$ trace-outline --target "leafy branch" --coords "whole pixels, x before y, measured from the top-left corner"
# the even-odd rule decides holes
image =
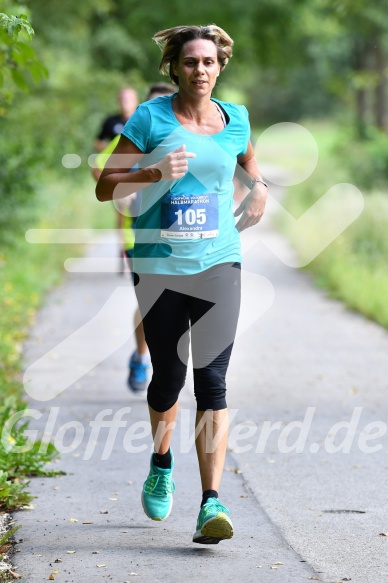
[[[0,13],[0,28],[4,29],[12,40],[17,41],[20,32],[25,32],[30,41],[34,35],[34,31],[31,25],[28,21],[26,15],[22,14],[18,17],[13,15],[9,16],[3,13]]]
[[[17,16],[0,13],[0,115],[5,113],[5,105],[10,103],[14,94],[13,84],[23,91],[28,92],[29,88],[29,76],[31,75],[34,82],[37,83],[42,78],[47,76],[47,70],[44,66],[37,58],[34,48],[29,44],[32,40],[34,35],[34,31],[25,14]],[[9,83],[10,79],[13,83]]]

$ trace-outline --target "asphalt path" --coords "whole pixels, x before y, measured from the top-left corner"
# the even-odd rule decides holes
[[[201,496],[195,451],[192,438],[195,410],[190,376],[182,393],[173,443],[176,464],[174,475],[177,487],[172,514],[164,523],[151,522],[143,513],[140,501],[141,486],[148,472],[150,441],[145,395],[134,395],[126,388],[127,362],[135,342],[129,332],[136,299],[130,281],[114,273],[95,272],[115,260],[117,244],[110,239],[91,246],[85,258],[67,262],[68,273],[63,284],[48,296],[24,350],[33,427],[46,439],[54,440],[63,454],[52,466],[67,473],[54,478],[33,478],[29,488],[36,497],[33,506],[14,515],[23,526],[13,563],[25,581],[91,582],[108,581],[122,583],[237,581],[286,583],[315,580],[327,582],[382,583],[388,580],[387,543],[388,535],[387,488],[388,334],[380,327],[347,309],[314,287],[308,273],[285,265],[284,256],[292,253],[284,239],[271,228],[271,211],[260,225],[243,233],[244,259],[243,281],[244,291],[239,333],[228,375],[228,402],[231,414],[231,431],[220,499],[230,510],[235,529],[234,539],[209,547],[191,543]]]

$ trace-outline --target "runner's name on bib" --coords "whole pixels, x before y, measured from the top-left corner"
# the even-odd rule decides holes
[[[161,237],[172,239],[184,239],[188,240],[192,239],[213,238],[218,236],[218,197],[216,193],[207,193],[198,195],[173,195],[169,194],[163,199],[161,209]]]

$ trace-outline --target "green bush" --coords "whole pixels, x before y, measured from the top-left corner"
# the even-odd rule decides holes
[[[57,454],[55,447],[49,443],[41,447],[42,441],[29,442],[25,434],[28,423],[20,423],[15,420],[24,414],[27,404],[21,403],[16,394],[5,398],[0,408],[0,510],[12,510],[31,501],[32,497],[25,489],[28,484],[27,477],[40,475],[42,476],[55,475],[59,473],[46,469],[46,464],[51,461]]]
[[[368,190],[386,187],[388,180],[388,141],[387,134],[370,127],[367,132],[367,136],[365,140],[359,140],[352,131],[345,132],[338,140],[333,152],[341,160],[353,182],[360,187]]]
[[[285,204],[289,211],[296,217],[300,216],[332,186],[337,183],[348,182],[360,188],[364,196],[364,209],[360,216],[337,238],[306,267],[313,275],[317,284],[326,289],[330,295],[343,301],[349,308],[359,311],[388,329],[388,268],[387,264],[388,250],[388,199],[384,191],[377,188],[378,183],[387,186],[388,176],[385,183],[381,172],[379,180],[371,177],[369,188],[361,182],[361,172],[356,172],[356,157],[350,160],[346,159],[345,152],[339,155],[337,138],[335,148],[331,150],[320,148],[320,158],[318,166],[313,175],[302,184],[289,188],[286,193]],[[303,258],[305,249],[311,248],[320,229],[321,216],[316,224],[308,223],[302,233],[300,228],[294,229],[290,223],[277,221],[281,229],[290,239],[299,257]],[[378,135],[375,143],[354,143],[352,152],[359,151],[360,160],[366,160],[366,154],[378,149],[382,138]],[[338,211],[335,204],[329,216],[335,217]],[[341,137],[342,144],[346,141]]]
[[[0,140],[0,243],[8,245],[21,235],[22,228],[34,219],[34,194],[37,186],[38,172],[42,159],[37,148],[30,139],[21,139],[22,127],[15,124],[9,118],[0,118],[0,131],[2,135],[7,135],[7,140]]]

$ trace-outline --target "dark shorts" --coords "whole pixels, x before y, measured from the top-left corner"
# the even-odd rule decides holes
[[[174,405],[185,382],[190,344],[192,353],[194,381],[194,392],[197,402],[197,409],[201,411],[209,409],[218,410],[226,408],[226,384],[225,379],[236,331],[240,305],[241,281],[241,269],[239,263],[224,263],[193,275],[180,275],[138,274],[135,289],[143,321],[146,341],[149,349],[153,368],[153,375],[148,390],[148,403],[155,411],[164,412]]]

